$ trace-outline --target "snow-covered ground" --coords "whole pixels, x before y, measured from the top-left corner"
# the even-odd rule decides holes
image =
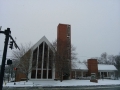
[[[120,85],[120,80],[110,80],[106,79],[102,80],[98,80],[98,83],[90,82],[90,80],[77,80],[74,79],[70,80],[65,80],[61,82],[60,81],[48,80],[31,81],[25,82],[27,81],[16,82],[16,85],[14,85],[14,82],[13,82],[6,83],[6,86],[4,82],[4,88],[5,86],[14,87],[26,87],[41,86],[89,86],[104,85]]]

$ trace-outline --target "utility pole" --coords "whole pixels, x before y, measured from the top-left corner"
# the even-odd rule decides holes
[[[4,49],[3,54],[1,67],[0,78],[0,90],[2,90],[3,86],[3,80],[5,68],[5,64],[6,60],[7,50],[9,40],[9,36],[11,38],[15,46],[15,47],[19,49],[19,48],[14,40],[10,34],[11,34],[10,28],[6,28],[8,29],[4,31],[0,31],[0,33],[6,34],[5,35],[6,37],[5,38]]]
[[[4,49],[3,54],[1,67],[0,80],[0,90],[2,90],[3,84],[3,80],[5,67],[6,57],[7,53],[7,49],[9,38],[10,33],[11,34],[10,28],[6,28],[8,29],[3,32],[6,36],[5,39]]]

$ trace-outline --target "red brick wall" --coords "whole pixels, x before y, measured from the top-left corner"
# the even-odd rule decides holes
[[[19,70],[19,68],[17,68],[16,72],[15,81],[21,81],[22,78],[26,78],[26,75]]]
[[[96,73],[97,76],[98,74],[98,66],[97,59],[88,59],[88,74],[90,77],[91,73]]]
[[[69,34],[70,36],[69,38],[70,38],[69,40],[69,44],[68,44],[68,37],[67,37],[68,36],[68,31],[71,33],[71,30],[68,30],[68,24],[59,24],[57,28],[57,52],[59,56],[62,57],[66,58],[65,60],[69,59],[71,61],[71,55],[70,54],[71,54],[71,49],[68,51],[68,47],[70,47],[71,48],[71,34]],[[58,75],[56,75],[56,78],[59,78],[57,77]],[[61,60],[59,58],[56,59]],[[69,64],[72,63],[70,62]],[[67,53],[70,53],[70,54]],[[70,25],[69,26],[70,26]],[[70,66],[70,65],[69,66]],[[70,67],[71,68],[71,67]]]
[[[57,28],[57,51],[61,54],[64,52],[62,51],[66,49],[67,41],[67,25],[61,24],[59,24]]]
[[[22,73],[16,73],[16,76],[15,81],[21,81],[22,78],[26,78],[26,75]]]

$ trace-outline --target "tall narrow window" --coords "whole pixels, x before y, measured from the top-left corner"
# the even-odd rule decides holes
[[[48,73],[48,79],[52,79],[52,70],[49,70]]]
[[[47,79],[47,70],[43,70],[43,79]]]
[[[68,32],[67,34],[69,35],[66,35],[70,37],[70,26],[68,25],[67,33]]]
[[[41,77],[41,70],[38,70],[37,73],[37,78],[40,79]]]
[[[47,69],[47,61],[48,51],[48,47],[46,43],[45,42],[45,46],[44,50],[45,48],[44,53],[44,61],[43,64],[44,62],[43,67],[45,69]]]
[[[42,57],[43,47],[43,43],[39,46],[39,50],[38,63],[38,68],[41,68],[42,64]]]
[[[32,68],[35,68],[36,67],[37,57],[37,47],[33,52],[33,57],[32,64]]]
[[[39,46],[39,51],[37,47],[33,52],[32,65],[34,68],[32,70],[31,74],[31,78],[33,78],[36,79],[34,78],[41,79],[52,79],[52,66],[53,52],[49,47],[48,49],[48,46],[46,42],[44,43],[43,41]],[[34,61],[35,64],[33,64]],[[34,66],[38,65],[37,66],[37,67]]]
[[[52,65],[53,53],[51,49],[49,52],[49,69],[53,68],[52,67]]]
[[[31,77],[33,80],[35,78],[36,74],[36,70],[32,70]]]

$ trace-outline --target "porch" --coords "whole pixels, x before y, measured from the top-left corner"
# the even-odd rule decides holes
[[[117,70],[115,66],[113,65],[102,64],[98,64],[98,78],[101,79],[115,79],[115,75],[116,77],[115,73]]]
[[[115,71],[99,71],[98,74],[98,78],[101,79],[115,79]]]

